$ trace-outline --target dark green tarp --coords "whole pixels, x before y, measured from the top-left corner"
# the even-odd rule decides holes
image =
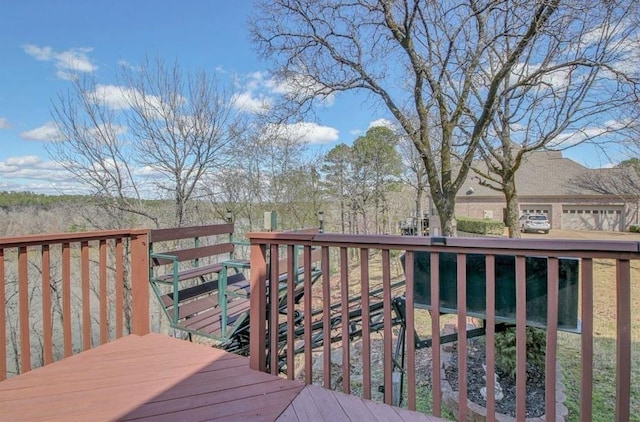
[[[547,257],[526,257],[526,317],[528,325],[545,329],[547,316]],[[560,258],[559,265],[558,329],[573,332],[579,332],[578,312],[579,260],[571,258]],[[516,308],[515,256],[495,255],[495,289],[496,321],[515,323]],[[469,254],[466,258],[466,299],[467,315],[484,319],[486,308],[486,278],[485,255]],[[453,253],[439,253],[440,283],[440,313],[457,313],[457,255]],[[430,271],[430,252],[414,252],[414,300],[417,307],[431,308]],[[401,258],[404,267],[404,254]]]

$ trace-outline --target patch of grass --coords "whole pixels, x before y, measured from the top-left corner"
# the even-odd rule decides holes
[[[593,370],[592,421],[610,421],[615,413],[616,363],[616,303],[615,262],[599,260],[594,262],[594,328],[593,351],[594,355]],[[581,386],[581,335],[560,332],[558,338],[558,359],[562,368],[563,380],[567,397],[565,404],[569,410],[569,421],[580,421],[579,414]],[[640,362],[640,269],[637,263],[632,268],[631,326],[632,330],[631,361],[631,417],[640,418],[640,365],[636,362]]]

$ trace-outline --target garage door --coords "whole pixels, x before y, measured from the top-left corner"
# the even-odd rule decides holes
[[[613,206],[608,207],[564,206],[562,218],[562,228],[572,230],[591,230],[618,231],[622,230],[622,206],[617,207]]]

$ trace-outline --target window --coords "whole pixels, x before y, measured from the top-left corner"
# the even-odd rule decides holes
[[[578,214],[583,214],[583,210],[580,209],[578,210],[577,211]]]

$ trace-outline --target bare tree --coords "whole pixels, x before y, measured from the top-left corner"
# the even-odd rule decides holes
[[[417,150],[409,139],[402,137],[398,143],[398,150],[402,159],[403,167],[403,171],[401,174],[401,179],[403,183],[411,188],[415,191],[415,205],[414,212],[419,224],[424,217],[423,203],[427,192],[428,182],[425,166]],[[418,233],[422,234],[422,230],[418,230]]]
[[[234,220],[243,225],[242,229],[251,230],[262,227],[263,216],[260,214],[265,211],[276,211],[279,217],[279,228],[298,228],[317,224],[316,213],[321,208],[323,201],[319,184],[317,168],[319,159],[309,154],[305,140],[294,130],[290,130],[286,125],[272,125],[256,119],[247,131],[240,137],[233,155],[227,167],[209,176],[206,185],[206,189],[219,215],[224,216],[227,210],[231,211]]]
[[[59,96],[52,109],[54,119],[63,136],[50,149],[51,155],[90,188],[92,194],[109,208],[130,215],[141,215],[159,225],[158,217],[144,207],[143,198],[171,198],[174,203],[173,225],[180,226],[186,222],[185,206],[195,195],[206,174],[213,172],[225,164],[228,158],[227,149],[242,130],[232,102],[232,93],[209,74],[183,72],[176,63],[170,66],[159,60],[146,60],[137,68],[123,67],[118,75],[122,82],[121,86],[101,85],[95,80],[75,79],[71,91]]]
[[[426,169],[432,198],[440,216],[445,234],[455,234],[455,197],[464,182],[481,138],[495,111],[497,92],[518,62],[539,43],[539,35],[562,5],[560,0],[537,2],[509,0],[446,2],[420,0],[394,1],[389,0],[365,1],[263,0],[252,24],[254,39],[263,55],[274,60],[276,77],[294,87],[285,104],[295,106],[294,111],[306,111],[316,102],[343,91],[363,90],[386,107],[418,151]],[[480,70],[495,64],[490,80],[477,78]],[[509,18],[508,25],[497,29],[494,23]],[[508,41],[514,48],[508,52],[499,47]],[[434,126],[438,133],[437,139],[432,137]],[[508,10],[517,10],[517,17]]]
[[[633,99],[637,82],[629,67],[623,64],[629,58],[638,35],[638,27],[628,18],[637,6],[634,2],[577,3],[572,6],[572,13],[559,13],[539,35],[545,47],[529,50],[499,88],[496,103],[497,112],[492,120],[488,131],[483,134],[480,152],[484,165],[473,167],[484,185],[504,194],[506,202],[506,221],[511,237],[519,237],[518,223],[519,209],[515,180],[515,175],[527,153],[545,148],[560,149],[586,142],[605,142],[616,138],[615,134],[627,129],[631,121],[620,114]],[[504,64],[500,62],[484,68],[479,77],[489,81],[493,79],[493,69]],[[505,39],[498,51],[509,52],[517,48],[515,41]],[[504,21],[494,23],[498,27],[506,27],[512,19],[506,17]],[[515,15],[518,10],[507,11]],[[495,58],[500,60],[501,56],[496,53]]]
[[[126,214],[142,216],[158,225],[157,218],[150,214],[144,209],[141,192],[135,178],[134,142],[127,142],[124,138],[126,127],[126,116],[109,106],[104,92],[100,92],[98,83],[95,79],[77,78],[72,81],[71,89],[57,98],[52,105],[52,115],[62,136],[54,142],[47,144],[49,154],[88,190],[96,202],[112,216],[112,220],[122,224],[127,221]]]
[[[138,140],[137,149],[138,153],[137,162],[162,174],[164,178],[155,185],[173,197],[175,204],[175,224],[180,227],[185,221],[185,205],[193,196],[206,173],[215,171],[227,163],[226,149],[238,136],[241,131],[240,120],[236,118],[232,101],[232,93],[221,85],[214,76],[202,72],[187,75],[176,64],[168,66],[160,60],[145,62],[140,69],[124,68],[124,84],[134,92],[129,96],[131,108],[128,121],[129,130],[134,139]]]

